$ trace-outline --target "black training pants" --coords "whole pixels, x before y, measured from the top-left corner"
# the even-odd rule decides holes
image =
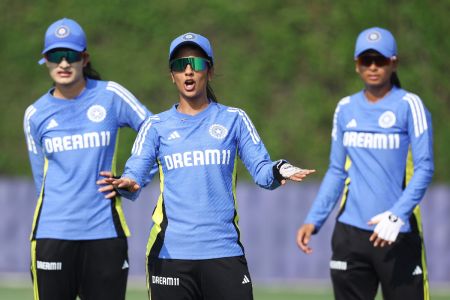
[[[33,240],[31,244],[31,254],[32,258],[31,269],[34,291],[34,299],[45,300],[75,300],[78,295],[83,300],[121,300],[125,299],[128,271],[127,238],[111,238],[113,239],[89,240],[77,241],[50,239],[41,239]]]
[[[335,299],[340,300],[367,300],[375,298],[380,283],[384,300],[396,300],[400,299],[417,300],[429,299],[428,290],[428,285],[423,244],[420,236],[417,232],[401,233],[393,244],[382,248],[373,246],[369,239],[371,231],[362,230],[352,226],[337,222],[334,231],[332,239],[332,259],[330,263],[330,267]]]

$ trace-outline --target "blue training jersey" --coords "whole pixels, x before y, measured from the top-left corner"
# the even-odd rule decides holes
[[[386,96],[375,103],[371,103],[366,99],[363,91],[342,99],[337,106],[334,114],[330,160],[329,168],[324,178],[317,196],[305,221],[315,225],[317,232],[323,224],[342,194],[343,196],[338,221],[366,230],[374,230],[366,223],[374,216],[388,210],[402,219],[406,224],[400,229],[403,233],[411,230],[409,218],[422,198],[434,172],[431,116],[418,96],[399,88],[394,87]]]
[[[127,162],[122,177],[133,178],[139,185],[144,182],[145,176],[156,161],[159,165],[161,193],[152,217],[154,224],[151,231],[147,249],[149,255],[153,257],[180,259],[205,259],[236,256],[243,255],[244,251],[239,239],[239,233],[236,197],[236,178],[237,158],[240,158],[258,185],[267,189],[273,189],[281,185],[273,176],[273,164],[265,147],[251,121],[243,110],[211,102],[207,108],[194,116],[183,114],[177,111],[176,105],[169,110],[149,118],[141,128],[132,150],[132,155]]]
[[[115,171],[115,158],[120,127],[132,127],[136,132],[151,113],[127,90],[117,83],[88,79],[84,90],[74,99],[66,100],[53,97],[52,89],[25,110],[24,127],[38,200],[34,218],[31,238],[50,238],[70,240],[84,240],[110,238],[130,235],[123,215],[120,198],[105,199],[103,194],[99,192],[95,181],[100,179],[99,172],[105,170]]]

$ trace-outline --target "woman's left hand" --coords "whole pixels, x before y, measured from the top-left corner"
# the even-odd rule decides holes
[[[369,239],[373,244],[374,247],[382,247],[390,245],[395,242],[399,234],[401,227],[405,224],[403,220],[389,211],[386,211],[373,217],[368,223],[368,225],[376,225],[374,231]]]

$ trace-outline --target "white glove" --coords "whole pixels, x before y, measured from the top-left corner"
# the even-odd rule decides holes
[[[285,160],[280,160],[276,162],[278,163],[274,166],[274,173],[276,178],[280,181],[283,179],[288,179],[293,175],[299,172],[303,171],[303,169],[297,167],[292,165],[288,162]]]
[[[377,223],[376,228],[375,226],[374,232],[377,233],[378,237],[389,242],[395,242],[400,231],[401,226],[405,224],[403,220],[389,211],[387,211],[373,217],[369,222],[373,224]]]
[[[280,168],[280,174],[286,179],[288,179],[293,175],[299,172],[303,171],[303,169],[292,165],[288,163],[284,163]]]

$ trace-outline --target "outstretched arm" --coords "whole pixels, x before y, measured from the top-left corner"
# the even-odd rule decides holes
[[[248,116],[243,110],[235,108],[229,108],[228,112],[237,114],[237,131],[238,153],[239,156],[256,183],[260,186],[267,189],[274,189],[285,183],[287,179],[295,181],[301,181],[315,170],[304,170],[294,166],[283,160],[272,162],[267,150],[258,134],[256,129]]]

